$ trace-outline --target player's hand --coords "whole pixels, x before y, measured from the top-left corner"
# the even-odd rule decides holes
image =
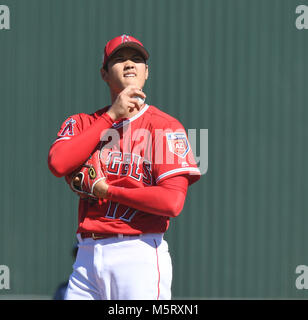
[[[107,184],[105,180],[101,180],[96,184],[94,188],[93,193],[97,198],[102,199],[106,198],[106,197],[108,190],[109,185]]]
[[[73,183],[75,186],[79,186],[80,188],[81,184],[81,180],[79,176],[75,176],[77,177],[72,178]],[[84,199],[88,198],[88,197],[85,193],[76,191],[74,191],[80,198]]]
[[[75,176],[73,179],[73,183],[75,186],[79,186],[80,187],[82,183],[82,182],[79,176]],[[86,194],[82,192],[77,192],[76,190],[77,195],[81,198],[83,199],[87,199],[89,198],[87,194],[86,196]]]
[[[130,113],[135,109],[139,110],[143,104],[144,103],[140,103],[136,97],[140,97],[141,99],[145,100],[146,96],[142,90],[136,86],[132,85],[131,85],[127,87],[119,94],[107,113],[114,120],[118,120],[122,118],[128,118]]]
[[[94,186],[102,180],[106,180],[105,170],[105,166],[102,162],[100,156],[100,150],[98,147],[89,157],[87,161],[83,164],[76,170],[70,174],[65,177],[66,182],[69,184],[70,188],[73,192],[77,193],[80,198],[88,198],[96,200],[98,199],[94,193]]]
[[[104,181],[106,180],[102,180],[97,183],[94,188],[93,193],[97,198],[101,199],[105,198],[106,195],[108,190],[108,184]],[[81,185],[81,180],[79,176],[77,176],[73,178],[73,181],[74,185],[79,186]],[[83,193],[76,192],[80,198],[88,198],[88,196]]]

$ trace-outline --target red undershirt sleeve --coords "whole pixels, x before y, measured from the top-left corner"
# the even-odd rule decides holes
[[[184,176],[177,176],[164,180],[160,185],[143,188],[126,188],[109,185],[107,199],[123,204],[141,211],[147,212],[153,214],[171,217],[175,217],[182,211],[184,204],[188,186],[188,179]]]
[[[99,142],[102,131],[111,128],[113,122],[108,114],[103,114],[100,119],[96,121],[88,128],[79,134],[73,137],[68,140],[56,141],[51,147],[49,151],[48,158],[48,164],[49,168],[54,175],[58,177],[62,177],[69,174],[76,169],[87,160],[92,152]]]

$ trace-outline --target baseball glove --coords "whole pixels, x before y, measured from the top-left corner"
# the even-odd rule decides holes
[[[79,168],[75,171],[69,175],[65,176],[65,180],[69,185],[72,190],[82,196],[82,195],[94,198],[97,198],[93,193],[94,188],[97,183],[102,180],[106,178],[104,171],[104,165],[100,158],[100,150],[96,150],[84,164]]]

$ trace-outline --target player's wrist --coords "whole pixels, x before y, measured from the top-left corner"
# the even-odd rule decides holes
[[[109,110],[106,112],[110,118],[114,121],[118,120],[117,119],[117,115],[112,111],[114,110]]]
[[[101,198],[106,198],[106,196],[108,191],[109,185],[104,181],[106,180],[102,180],[97,183],[96,184],[94,188],[93,193],[96,197]]]

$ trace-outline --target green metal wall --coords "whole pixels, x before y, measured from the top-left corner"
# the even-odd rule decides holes
[[[172,221],[167,236],[174,266],[173,295],[178,298],[308,298],[308,290],[297,290],[295,286],[295,267],[301,264],[308,265],[308,215],[307,122],[308,30],[296,30],[295,25],[295,9],[299,2],[291,0],[89,0],[2,0],[1,4],[9,5],[11,15],[11,30],[0,30],[0,80],[1,140],[0,263],[9,266],[11,273],[10,290],[0,290],[0,295],[28,295],[51,296],[58,284],[70,275],[72,262],[71,249],[74,243],[77,215],[77,197],[72,194],[63,181],[52,176],[47,167],[47,152],[63,120],[69,115],[80,112],[92,112],[109,103],[109,92],[98,74],[105,41],[123,33],[132,34],[141,40],[150,52],[150,76],[145,88],[149,102],[178,118],[186,128],[209,129],[209,166],[207,174],[189,190],[184,209],[180,216]]]

